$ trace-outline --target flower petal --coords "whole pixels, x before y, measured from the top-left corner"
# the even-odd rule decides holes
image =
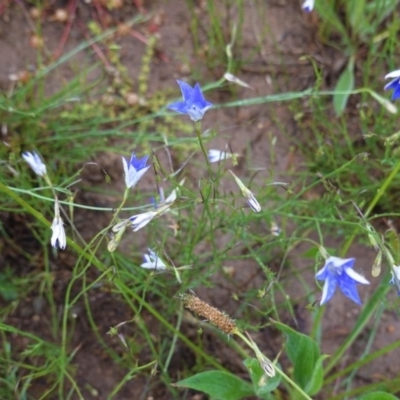
[[[334,294],[336,290],[337,284],[337,280],[332,276],[328,276],[325,280],[325,281],[320,302],[320,306],[325,304],[331,299]]]
[[[47,173],[46,166],[43,162],[37,152],[23,152],[22,156],[36,174],[43,177]]]
[[[305,12],[309,13],[313,10],[314,6],[314,0],[305,0],[302,6],[302,8]]]
[[[208,152],[208,158],[210,163],[221,162],[219,161],[226,160],[227,158],[231,158],[232,156],[231,154],[226,152],[227,151],[222,151],[215,149],[210,149]]]
[[[315,274],[316,279],[319,280],[326,280],[329,274],[329,271],[327,267],[327,264],[325,264],[325,266]]]
[[[173,111],[175,111],[183,114],[187,114],[187,106],[185,102],[175,102],[168,105],[167,108]]]
[[[344,267],[345,268],[352,268],[354,264],[355,260],[355,258],[343,259],[339,257],[330,256],[326,261],[326,265],[327,265],[331,264],[334,268],[342,271]]]
[[[177,80],[177,82],[180,88],[183,98],[185,102],[189,101],[193,95],[194,89],[187,83],[183,81]]]
[[[391,81],[384,86],[384,90],[395,90],[399,85],[399,79],[398,78]]]
[[[253,211],[257,212],[261,212],[261,207],[259,203],[253,194],[249,191],[247,198],[247,202],[249,206],[250,206]]]
[[[153,211],[149,211],[151,212],[148,212],[136,215],[129,218],[130,219],[133,230],[135,232],[139,230],[148,224],[158,213]]]
[[[203,95],[199,84],[197,83],[196,83],[192,92],[191,100],[193,103],[197,103],[200,106],[207,106],[208,104]]]
[[[144,258],[145,262],[141,264],[141,267],[147,269],[155,269],[162,270],[166,269],[166,265],[164,263],[153,250],[149,249],[148,250],[148,254],[144,254]]]
[[[396,88],[395,86],[393,93],[392,94],[391,100],[392,98],[392,100],[396,100],[396,99],[400,98],[400,81]]]
[[[393,268],[392,269],[396,276],[399,281],[400,279],[400,266],[393,265]]]
[[[361,305],[362,304],[357,290],[356,282],[346,274],[342,274],[342,275],[338,280],[338,284],[340,289],[344,295],[359,305]]]
[[[362,284],[369,284],[371,283],[367,280],[361,275],[355,271],[351,268],[344,268],[344,272],[352,279],[356,282]]]
[[[385,74],[385,79],[396,78],[400,77],[400,69],[393,71],[389,73],[386,76]]]
[[[56,248],[58,247],[61,249],[65,249],[66,245],[66,236],[63,224],[63,222],[60,216],[56,216],[53,220],[51,227],[52,230],[51,245]]]

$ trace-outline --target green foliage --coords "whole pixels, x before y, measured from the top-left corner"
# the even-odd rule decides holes
[[[314,340],[307,336],[296,331],[284,324],[276,322],[274,326],[284,333],[287,339],[286,350],[288,357],[293,364],[294,368],[294,379],[306,393],[313,395],[319,392],[322,386],[323,380],[323,373],[322,362],[326,356],[320,354],[319,348]]]
[[[372,392],[361,396],[356,400],[398,400],[398,397],[392,395],[384,392],[378,391],[374,392]]]
[[[233,73],[240,69],[241,65],[241,57],[236,55],[242,52],[242,31],[243,27],[245,2],[242,0],[225,0],[217,4],[211,0],[206,0],[204,9],[197,7],[197,3],[192,0],[186,0],[190,12],[191,18],[190,25],[194,49],[198,55],[203,56],[208,68],[217,70],[222,66],[227,65],[227,70]],[[205,40],[201,39],[205,36]]]
[[[182,387],[186,387],[202,391],[210,395],[211,399],[220,400],[239,400],[245,397],[253,394],[253,389],[251,385],[232,374],[222,371],[207,371],[195,375],[176,383],[175,386]]]
[[[336,85],[335,89],[335,93],[333,99],[334,109],[337,116],[342,115],[346,107],[349,96],[354,87],[354,58],[351,58],[347,66],[340,76]]]
[[[340,116],[346,108],[348,97],[354,86],[355,74],[354,67],[356,62],[359,57],[358,52],[361,46],[366,44],[371,46],[371,54],[379,53],[379,48],[381,45],[381,36],[386,37],[388,32],[384,23],[386,20],[390,19],[394,12],[399,1],[377,0],[370,1],[364,0],[355,1],[337,0],[316,2],[316,7],[322,22],[319,27],[320,35],[323,41],[333,47],[338,48],[337,40],[330,40],[338,34],[341,41],[338,46],[346,55],[350,56],[347,66],[339,76],[335,86],[333,101],[334,108],[336,115]]]
[[[253,385],[254,394],[261,398],[268,398],[269,394],[277,388],[281,382],[281,376],[277,374],[273,378],[266,376],[264,371],[260,366],[258,360],[254,358],[244,360],[244,363],[249,372]]]

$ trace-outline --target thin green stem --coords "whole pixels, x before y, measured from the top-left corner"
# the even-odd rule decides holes
[[[395,167],[386,179],[378,190],[374,197],[370,203],[364,215],[365,220],[366,219],[389,187],[393,180],[400,170],[400,159]],[[344,246],[342,251],[342,255],[345,255],[348,251],[355,238],[357,234],[358,229],[355,229],[352,234],[347,240]]]
[[[200,147],[202,151],[207,165],[207,169],[209,173],[210,179],[212,175],[212,172],[207,152],[204,146],[201,135],[201,121],[197,121],[195,124],[195,128],[199,143]]]

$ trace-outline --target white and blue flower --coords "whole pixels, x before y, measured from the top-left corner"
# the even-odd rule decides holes
[[[243,183],[230,169],[229,171],[235,180],[247,202],[247,203],[254,212],[259,212],[261,211],[261,207],[259,203],[253,194]]]
[[[396,70],[391,72],[385,76],[385,79],[392,79],[389,83],[385,85],[384,90],[393,90],[392,96],[392,100],[396,100],[396,99],[400,98],[400,70]]]
[[[134,151],[128,164],[127,160],[123,156],[122,158],[124,170],[125,179],[126,187],[129,189],[135,186],[151,166],[146,165],[149,157],[145,155],[142,159],[136,158]]]
[[[149,223],[156,217],[158,216],[158,212],[156,211],[150,211],[148,212],[147,212],[135,215],[129,218],[132,227],[134,232],[135,232],[141,229]]]
[[[302,8],[305,12],[309,13],[313,10],[314,6],[315,0],[305,0],[302,6]]]
[[[165,264],[158,256],[154,251],[149,248],[148,249],[148,253],[143,255],[144,261],[145,262],[141,264],[141,267],[147,269],[165,270],[167,267]]]
[[[354,271],[353,267],[355,260],[354,258],[344,259],[337,257],[332,257],[332,256],[327,259],[323,268],[315,274],[317,280],[325,281],[320,302],[321,305],[326,304],[333,296],[338,286],[344,295],[361,306],[361,301],[357,289],[357,284],[369,284],[369,282],[361,275]]]
[[[66,247],[66,234],[64,229],[64,225],[62,219],[60,215],[60,209],[58,200],[56,197],[54,207],[54,211],[55,215],[51,226],[52,231],[51,244],[54,248],[59,248],[64,250]]]
[[[239,154],[233,153],[229,153],[226,151],[222,151],[215,149],[210,149],[208,152],[208,159],[210,163],[214,163],[229,159],[230,158],[236,158],[240,155]]]
[[[161,205],[154,211],[150,211],[135,215],[129,218],[130,222],[134,232],[135,232],[141,229],[148,224],[155,218],[159,217],[160,216],[164,213],[172,206],[173,202],[169,203],[166,203]],[[114,232],[120,227],[114,226],[116,227],[113,228]]]
[[[42,177],[46,175],[47,171],[46,166],[43,162],[37,152],[23,152],[22,156],[32,169],[37,175]]]
[[[175,111],[179,113],[186,114],[194,121],[196,122],[202,119],[206,111],[211,108],[213,104],[205,100],[200,87],[197,82],[193,89],[190,85],[183,81],[177,80],[179,86],[183,97],[183,101],[175,102],[168,105],[168,109]]]

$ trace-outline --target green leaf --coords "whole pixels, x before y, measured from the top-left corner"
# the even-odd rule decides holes
[[[253,384],[255,394],[260,397],[265,395],[269,393],[277,388],[281,380],[281,376],[278,374],[271,378],[272,377],[267,376],[256,358],[244,359],[244,363],[250,374]]]
[[[373,392],[369,393],[357,398],[357,400],[399,400],[398,397],[395,396],[391,394],[385,393],[387,392],[378,391],[377,392]]]
[[[305,392],[311,395],[313,395],[319,392],[322,386],[323,382],[323,368],[322,364],[323,360],[327,358],[329,356],[327,355],[321,355],[318,359],[313,370],[311,377],[307,384],[305,388]]]
[[[316,10],[322,17],[322,18],[326,23],[322,26],[323,28],[325,24],[325,30],[327,25],[332,27],[340,33],[342,39],[346,44],[351,42],[348,31],[346,27],[343,23],[335,7],[334,2],[326,1],[317,1],[314,6]]]
[[[10,276],[4,274],[0,274],[0,296],[6,301],[12,301],[16,299],[18,297],[18,293],[17,288],[12,281]]]
[[[179,387],[185,387],[201,391],[207,393],[212,399],[219,400],[239,400],[247,396],[254,395],[253,387],[247,382],[227,372],[214,370],[212,371],[203,372],[175,383],[174,386]]]
[[[275,326],[282,332],[284,333],[287,339],[286,350],[288,357],[293,364],[294,368],[294,379],[305,392],[311,395],[318,393],[322,386],[323,380],[323,374],[322,361],[327,356],[321,356],[317,343],[309,337],[296,331],[288,326],[278,322],[274,322]]]
[[[337,116],[340,116],[343,112],[346,106],[350,93],[354,87],[354,59],[355,58],[351,57],[347,66],[341,75],[336,85],[335,90],[336,93],[333,95],[333,99],[334,109]]]
[[[347,1],[346,3],[347,13],[346,13],[349,17],[349,21],[354,33],[359,35],[361,28],[362,24],[368,24],[366,17],[366,4],[365,0],[358,0],[356,1]]]

